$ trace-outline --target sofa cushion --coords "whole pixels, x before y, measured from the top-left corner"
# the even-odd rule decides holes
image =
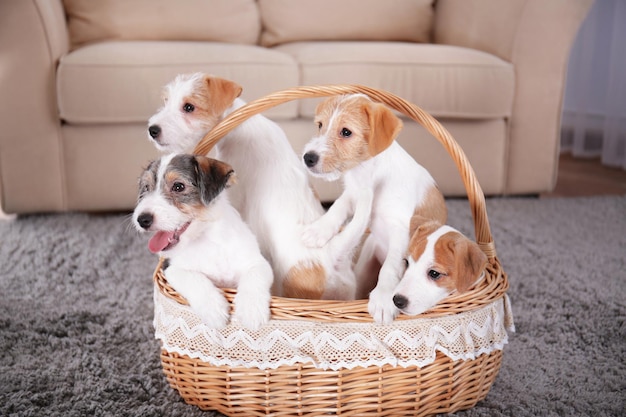
[[[57,75],[58,103],[61,118],[70,123],[106,123],[145,122],[161,105],[162,87],[180,73],[205,72],[236,81],[243,86],[242,99],[249,101],[271,92],[298,85],[298,66],[290,55],[258,46],[203,42],[113,41],[93,44],[74,51],[63,57],[60,62]],[[297,117],[297,103],[293,102],[269,110],[267,114],[277,118]]]
[[[252,44],[257,43],[261,27],[259,12],[255,0],[173,0],[63,0],[68,22],[71,43],[73,48],[83,44],[106,40],[202,40]]]
[[[514,68],[511,64],[487,53],[466,48],[444,45],[391,42],[298,42],[278,46],[272,49],[292,55],[301,67],[301,85],[330,84],[361,84],[395,93],[436,116],[479,119],[486,118],[506,117],[511,116],[515,82]],[[317,100],[307,100],[300,103],[300,111],[303,116],[313,116]]]
[[[263,26],[261,44],[267,46],[296,41],[325,40],[383,40],[425,42],[429,42],[433,16],[432,0],[394,0],[393,2],[377,0],[258,0]]]

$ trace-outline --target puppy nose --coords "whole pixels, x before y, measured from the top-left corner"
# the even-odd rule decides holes
[[[154,139],[155,139],[160,135],[161,131],[161,130],[160,126],[156,125],[152,125],[148,127],[149,135]]]
[[[303,157],[306,166],[310,168],[316,165],[319,159],[319,155],[314,152],[307,152]]]
[[[149,213],[143,213],[138,216],[137,221],[140,227],[147,230],[152,224],[154,220],[153,214]]]
[[[408,299],[404,296],[397,294],[393,296],[393,301],[395,306],[400,309],[404,309],[408,304]]]

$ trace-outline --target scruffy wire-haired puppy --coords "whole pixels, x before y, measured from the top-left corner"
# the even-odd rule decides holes
[[[354,299],[356,286],[351,255],[367,228],[368,216],[357,218],[352,227],[347,227],[326,245],[310,248],[302,242],[302,235],[304,228],[323,215],[324,211],[312,188],[306,171],[281,128],[265,116],[258,114],[247,119],[220,140],[215,147],[216,157],[232,166],[238,174],[238,185],[229,191],[232,203],[257,237],[262,253],[272,266],[275,278],[272,294],[286,297],[316,299]],[[233,81],[201,73],[179,75],[164,87],[164,105],[149,119],[148,134],[159,150],[169,152],[191,152],[199,142],[217,123],[246,102],[239,98],[243,88]],[[366,195],[361,204],[369,206]]]
[[[167,266],[164,271],[168,283],[189,302],[191,308],[208,327],[219,328],[228,324],[230,313],[228,303],[219,287],[237,288],[234,316],[243,326],[256,330],[270,319],[270,290],[273,279],[271,267],[261,254],[255,237],[229,202],[226,190],[235,180],[234,171],[228,164],[207,157],[184,154],[170,154],[151,162],[141,177],[138,202],[133,214],[133,223],[138,230],[153,232],[149,245],[149,250],[167,259]]]
[[[477,244],[452,227],[433,221],[423,223],[421,219],[415,219],[411,224],[411,237],[407,254],[404,260],[406,269],[400,282],[395,289],[393,299],[395,305],[404,313],[410,315],[416,315],[428,310],[454,291],[461,293],[466,291],[484,275],[484,269],[487,262],[487,257]]]
[[[366,95],[358,94],[330,97],[318,105],[315,118],[319,131],[318,135],[310,140],[304,149],[303,162],[313,175],[328,180],[343,179],[344,191],[324,216],[310,225],[303,234],[303,240],[310,246],[321,246],[336,233],[346,219],[356,212],[355,205],[364,187],[374,192],[371,215],[370,233],[363,246],[356,267],[358,283],[357,297],[369,297],[368,310],[377,323],[390,323],[399,312],[393,301],[394,290],[404,270],[403,260],[408,246],[410,220],[415,213],[426,219],[436,219],[444,223],[447,215],[444,199],[430,174],[409,155],[395,140],[402,127],[402,121],[385,105],[371,101]]]

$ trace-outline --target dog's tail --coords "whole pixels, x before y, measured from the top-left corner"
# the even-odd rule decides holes
[[[370,222],[373,199],[373,191],[370,189],[363,189],[358,198],[355,204],[354,214],[352,218],[343,229],[340,233],[336,234],[327,244],[327,248],[329,252],[334,259],[335,263],[344,260],[343,258],[352,258],[355,249],[361,242],[368,227]]]

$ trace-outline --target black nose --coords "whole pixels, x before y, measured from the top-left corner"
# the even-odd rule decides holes
[[[156,125],[152,125],[148,127],[149,135],[154,139],[155,139],[160,135],[161,131],[161,130],[160,126]]]
[[[306,166],[310,168],[316,165],[319,159],[319,155],[314,152],[307,152],[303,157]]]
[[[393,301],[395,306],[400,309],[404,309],[408,304],[408,299],[404,296],[397,294],[393,296]]]
[[[152,224],[154,220],[154,216],[150,213],[143,213],[138,216],[137,221],[140,227],[144,229],[148,229]]]

